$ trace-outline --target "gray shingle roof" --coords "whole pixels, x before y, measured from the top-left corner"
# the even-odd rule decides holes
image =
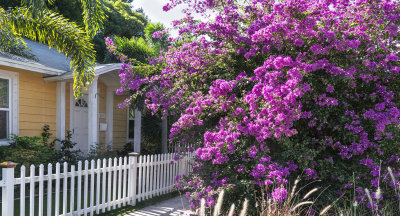
[[[29,52],[34,55],[40,64],[53,68],[67,72],[71,72],[70,64],[70,59],[68,58],[63,54],[57,51],[56,49],[52,48],[49,49],[49,45],[41,44],[37,42],[30,40],[26,39],[24,40],[30,49],[30,51]]]
[[[34,55],[35,59],[30,59],[8,53],[0,52],[0,57],[7,58],[16,61],[32,64],[40,66],[43,66],[62,71],[65,73],[71,72],[70,63],[69,65],[70,60],[63,54],[59,52],[55,49],[51,48],[47,45],[27,39],[24,39],[25,42],[30,49],[28,52],[33,55]]]
[[[4,60],[0,60],[0,64],[12,67],[19,67],[16,65],[21,63],[25,65],[24,69],[35,71],[55,76],[48,77],[49,81],[53,81],[67,79],[72,79],[72,70],[70,67],[70,59],[66,57],[63,53],[58,52],[55,48],[49,48],[48,45],[39,43],[28,39],[24,39],[25,42],[30,49],[29,53],[35,56],[35,60],[29,59],[19,56],[0,52],[0,57]],[[96,75],[98,75],[112,71],[118,70],[121,64],[119,63],[114,63],[110,64],[95,64],[95,71]]]

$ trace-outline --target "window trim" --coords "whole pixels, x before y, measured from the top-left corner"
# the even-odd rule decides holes
[[[127,140],[128,144],[130,142],[134,142],[134,138],[129,138],[129,121],[132,120],[133,120],[134,122],[135,118],[130,118],[130,110],[133,108],[127,108],[127,122],[126,120],[127,124],[127,128],[126,126],[127,130],[127,134],[126,132],[127,136]],[[135,112],[134,108],[133,111],[134,112]]]
[[[10,77],[6,76],[2,77],[0,73],[0,79],[9,81],[8,82],[8,108],[1,108],[0,106],[0,111],[4,111],[8,112],[8,122],[7,127],[8,125],[7,132],[7,138],[5,139],[0,139],[0,143],[7,142],[8,142],[9,138],[8,136],[11,134],[12,124],[11,125],[12,119],[11,120],[12,114],[12,80]]]
[[[9,71],[3,70],[0,69],[0,78],[9,80],[9,109],[8,107],[9,113],[9,133],[12,134],[18,135],[19,133],[19,74],[16,72]],[[9,145],[10,141],[11,140],[0,140],[0,146]]]

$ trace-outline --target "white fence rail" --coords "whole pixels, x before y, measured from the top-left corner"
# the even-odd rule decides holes
[[[138,202],[168,193],[172,191],[176,175],[188,174],[191,170],[192,153],[177,161],[174,161],[175,153],[141,156],[132,152],[129,157],[79,162],[77,166],[57,163],[54,170],[53,164],[48,164],[47,169],[41,164],[38,171],[38,176],[34,164],[30,168],[30,174],[26,177],[26,166],[21,166],[21,174],[19,178],[15,178],[14,174],[15,166],[3,166],[2,171],[2,179],[0,183],[2,190],[2,216],[27,215],[31,216],[56,215],[92,215],[102,213],[128,205],[134,205]],[[14,206],[15,200],[19,200],[19,206]]]

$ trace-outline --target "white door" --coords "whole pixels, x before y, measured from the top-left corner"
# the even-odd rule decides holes
[[[88,99],[87,95],[85,95],[80,97],[76,100],[74,100],[73,112],[72,113],[73,116],[72,121],[73,121],[72,126],[73,126],[72,131],[72,140],[77,143],[74,149],[77,150],[81,150],[84,154],[88,153],[88,103]]]

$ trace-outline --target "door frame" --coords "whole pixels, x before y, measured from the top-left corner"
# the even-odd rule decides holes
[[[69,109],[70,107],[69,125],[69,129],[70,131],[73,130],[74,120],[74,111],[75,99],[73,89],[73,82],[71,82],[70,85],[70,104]],[[91,146],[88,138],[87,142],[88,146],[88,151],[90,151]],[[83,90],[82,94],[89,94],[89,92],[84,89]],[[101,139],[100,138],[100,133],[98,133],[97,136],[97,140]],[[98,86],[96,97],[98,96],[99,92],[99,88]],[[90,107],[89,97],[88,95],[88,99],[87,102]],[[99,101],[101,100],[97,100],[97,107],[99,107]],[[99,110],[96,116],[99,118]],[[97,125],[97,130],[99,130],[98,126]],[[88,116],[89,114],[89,109],[88,111]],[[88,118],[89,120],[89,115]],[[89,131],[89,128],[88,129]]]
[[[70,83],[70,104],[69,109],[70,107],[69,125],[69,130],[72,132],[74,129],[74,108],[76,100],[75,99],[73,89],[73,83]],[[88,152],[86,153],[89,153],[90,149],[90,147],[87,139],[88,148]],[[88,98],[86,101],[87,102],[90,106]],[[83,94],[88,94],[85,92],[83,92]],[[73,139],[73,133],[71,138],[72,139]],[[79,146],[79,143],[76,145]],[[73,141],[75,141],[74,140],[70,140]],[[79,148],[78,150],[80,150]],[[89,128],[88,129],[89,131]]]

